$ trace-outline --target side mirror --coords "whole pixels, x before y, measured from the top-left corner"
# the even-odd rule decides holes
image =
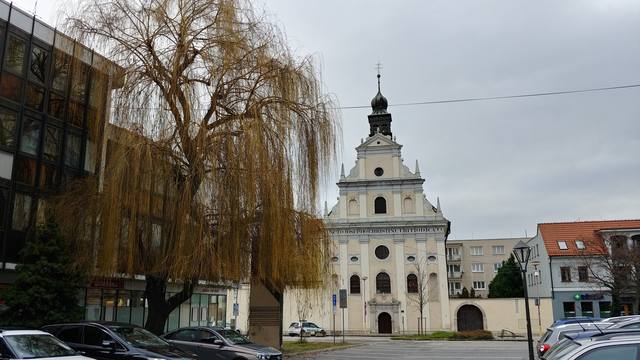
[[[116,342],[112,340],[103,340],[101,344],[102,347],[109,350],[114,351],[116,350],[117,346]]]

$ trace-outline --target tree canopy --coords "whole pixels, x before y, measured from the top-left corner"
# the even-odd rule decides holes
[[[318,74],[310,58],[294,56],[278,29],[259,18],[249,2],[220,0],[85,0],[67,20],[68,30],[116,62],[123,70],[121,87],[113,93],[111,137],[106,146],[106,163],[100,177],[77,182],[58,202],[57,213],[65,232],[77,234],[85,250],[98,273],[146,274],[148,285],[155,282],[163,291],[168,279],[185,283],[184,291],[169,302],[172,308],[188,297],[196,280],[235,281],[253,278],[280,290],[292,285],[317,286],[326,272],[329,239],[321,221],[316,218],[318,186],[333,160],[339,129],[331,99],[323,93]]]
[[[512,253],[508,259],[509,260],[503,261],[502,266],[498,271],[496,275],[489,285],[489,291],[488,298],[500,298],[523,297],[524,293],[521,270]]]

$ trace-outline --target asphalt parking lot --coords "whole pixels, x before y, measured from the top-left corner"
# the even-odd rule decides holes
[[[444,360],[466,359],[481,360],[497,359],[502,360],[519,360],[527,358],[526,342],[500,341],[396,341],[378,338],[374,341],[367,342],[362,345],[342,350],[330,351],[294,357],[295,359],[334,360],[347,360],[382,359],[386,360],[415,359]]]

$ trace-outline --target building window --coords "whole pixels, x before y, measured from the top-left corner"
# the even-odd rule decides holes
[[[350,293],[353,294],[360,294],[361,290],[360,285],[360,278],[359,276],[354,274],[350,278]]]
[[[339,257],[335,256],[334,255],[331,259],[331,262],[336,263],[340,262],[339,261]]]
[[[498,271],[502,266],[502,262],[497,262],[499,263],[494,263],[493,268],[495,273],[499,272]]]
[[[375,252],[376,257],[381,260],[387,259],[389,255],[389,250],[386,246],[382,245],[376,247]]]
[[[418,280],[416,275],[414,274],[409,274],[407,277],[407,292],[410,293],[418,293]]]
[[[561,272],[561,281],[564,282],[571,282],[571,271],[570,267],[562,267],[560,268]]]
[[[563,306],[564,316],[565,318],[574,317],[576,316],[575,305],[575,303],[573,302],[563,302]]]
[[[352,256],[349,258],[351,263],[357,264],[359,261],[359,257],[357,256]]]
[[[483,247],[481,246],[472,246],[471,249],[471,255],[474,256],[482,256],[483,254]]]
[[[45,83],[46,67],[48,56],[49,55],[47,51],[37,46],[33,46],[31,52],[31,61],[29,71],[30,78],[37,81],[41,83]]]
[[[32,200],[31,196],[24,194],[16,193],[14,197],[14,202],[12,222],[12,228],[16,230],[22,231],[26,230],[29,224]]]
[[[611,302],[603,301],[605,302],[599,302],[600,317],[602,318],[606,318],[611,316]]]
[[[22,92],[22,79],[14,75],[7,72],[3,72],[0,78],[0,96],[7,98],[19,103]]]
[[[578,275],[579,279],[577,279],[581,282],[587,282],[589,281],[589,277],[588,270],[586,266],[578,266]]]
[[[52,88],[59,91],[63,92],[66,90],[66,86],[68,77],[70,60],[70,56],[58,50],[54,50],[54,55],[53,78],[52,84]]]
[[[27,86],[27,90],[25,98],[25,106],[39,111],[43,110],[45,91],[42,87],[29,83]]]
[[[449,274],[452,274],[458,272],[459,274],[460,270],[460,265],[458,264],[450,264],[447,266]]]
[[[65,164],[68,166],[74,167],[76,168],[80,166],[80,158],[81,146],[80,142],[81,142],[80,136],[79,136],[70,132],[67,136],[65,150]]]
[[[45,159],[49,161],[56,161],[58,158],[60,150],[61,136],[61,130],[55,127],[47,126],[45,132],[45,138],[44,149],[43,154]]]
[[[593,308],[593,302],[581,302],[581,314],[582,316],[593,317],[594,313]]]
[[[407,259],[407,262],[411,263],[415,262],[416,258],[414,255],[408,255],[406,261]]]
[[[585,245],[583,241],[579,240],[576,240],[575,242],[577,249],[582,250],[586,249],[585,248]]]
[[[492,247],[493,251],[493,255],[504,255],[505,251],[505,249],[503,245],[498,245],[500,246],[494,246]]]
[[[4,63],[5,68],[19,74],[22,74],[24,66],[25,54],[26,44],[25,46],[25,41],[12,35],[9,35],[7,41],[5,50]]]
[[[20,151],[33,155],[37,155],[40,139],[40,134],[41,122],[30,118],[24,118],[22,126],[22,133],[20,147]]]
[[[0,109],[0,145],[6,147],[13,147],[15,143],[15,132],[17,116],[15,112],[4,109]]]
[[[566,241],[559,241],[557,242],[560,250],[567,250],[568,248]]]
[[[449,285],[449,295],[460,295],[461,293],[461,283],[459,282],[449,282],[448,287]]]
[[[384,273],[379,273],[376,277],[376,291],[377,293],[386,294],[391,294],[390,278],[388,274]]]
[[[482,263],[473,263],[472,266],[472,272],[479,273],[485,272],[484,271],[484,264]]]
[[[484,290],[486,289],[485,285],[485,281],[473,281],[473,289],[476,290]]]
[[[381,197],[377,197],[374,201],[374,210],[375,214],[385,214],[387,213],[386,206],[386,202],[385,198]]]

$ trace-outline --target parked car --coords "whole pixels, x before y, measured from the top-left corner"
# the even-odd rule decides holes
[[[560,319],[556,320],[550,327],[555,327],[561,325],[579,323],[591,322],[602,321],[604,321],[599,318],[591,317],[586,317],[583,316],[579,317],[572,317]]]
[[[625,322],[631,320],[640,319],[640,315],[628,315],[624,316],[620,316],[607,318],[602,320],[602,322],[610,322],[616,324],[614,323]]]
[[[604,330],[594,333],[590,331],[567,336],[548,351],[542,359],[547,360],[597,360],[601,359],[606,360],[612,359],[619,360],[636,360],[640,354],[640,331],[636,330]]]
[[[564,336],[581,332],[596,330],[597,331],[608,328],[612,325],[611,323],[597,322],[587,322],[583,323],[574,323],[559,325],[547,329],[547,330],[538,341],[538,356],[541,357],[555,344],[561,340]]]
[[[138,326],[112,322],[81,322],[50,325],[44,326],[42,329],[57,337],[75,350],[84,352],[88,357],[100,360],[153,360],[164,359],[168,360],[191,359],[198,358],[195,354],[184,351],[170,344],[161,338]]]
[[[203,359],[225,359],[234,360],[239,359],[254,360],[282,360],[282,354],[279,350],[269,347],[253,343],[248,339],[235,330],[219,328],[220,327],[188,327],[175,330],[163,335],[163,338],[183,350],[195,353]]]
[[[322,337],[326,336],[326,331],[322,328],[311,322],[301,321],[296,322],[292,322],[288,328],[288,332],[289,336],[322,336]]]
[[[32,359],[36,358],[41,359],[76,360],[92,360],[81,355],[72,348],[52,335],[46,332],[38,330],[12,330],[2,329],[0,332],[0,359]]]
[[[640,329],[640,317],[634,317],[636,318],[631,318],[624,320],[626,321],[621,321],[613,323],[609,328],[612,329]]]

